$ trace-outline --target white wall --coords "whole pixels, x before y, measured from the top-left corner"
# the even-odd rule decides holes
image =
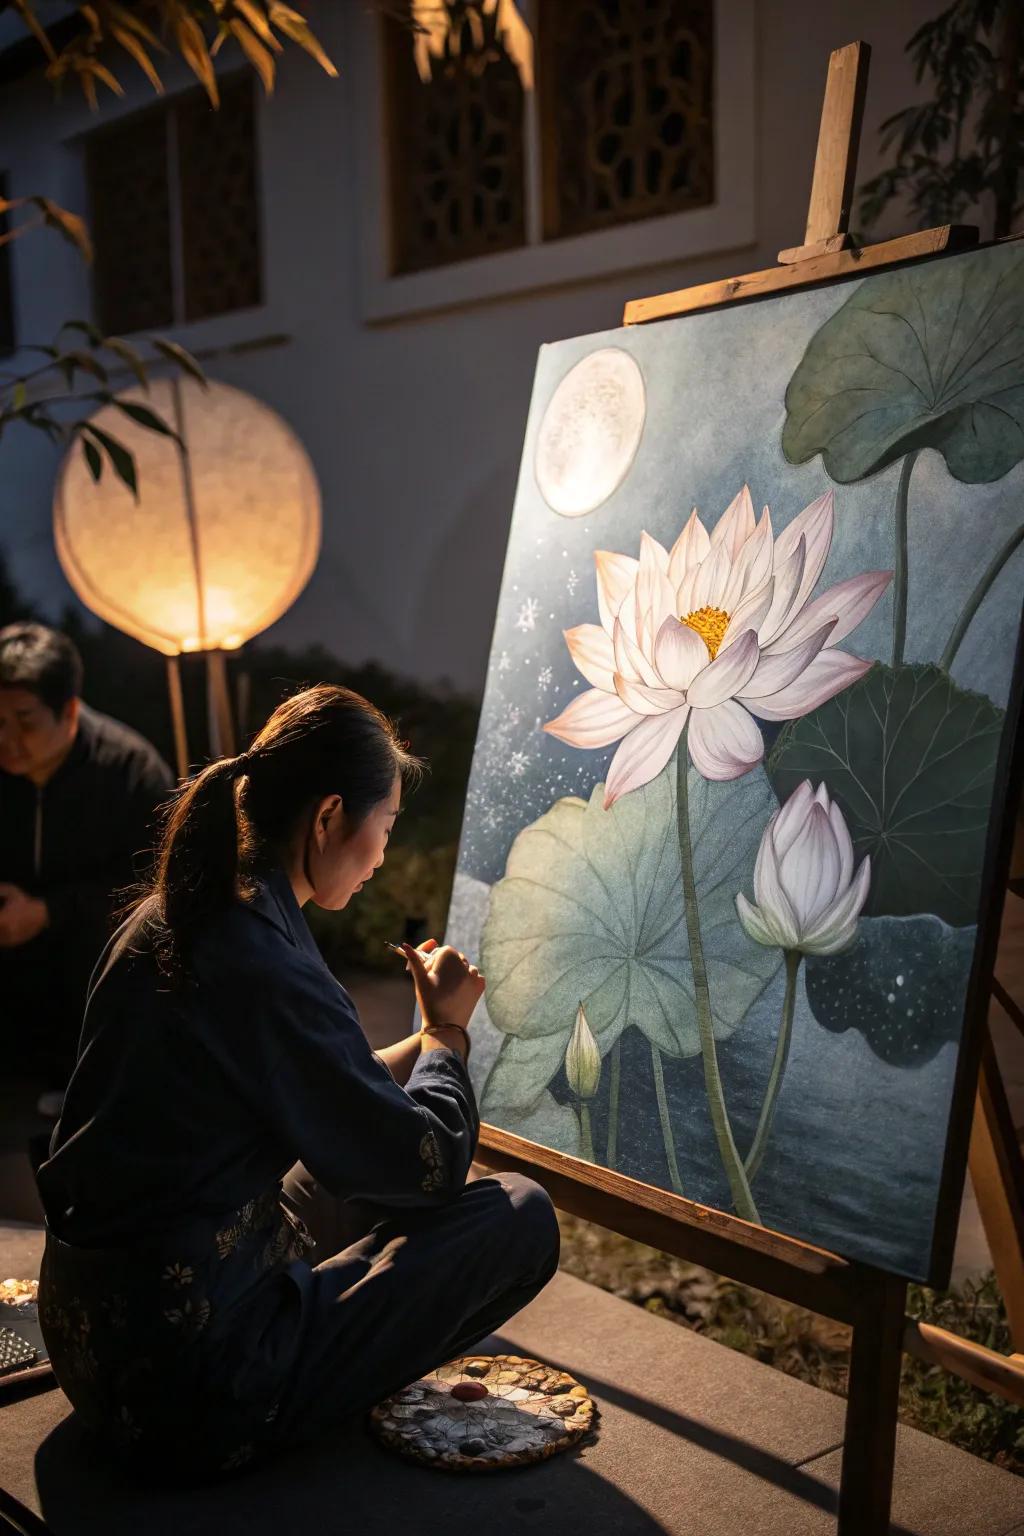
[[[756,54],[754,244],[650,267],[644,225],[633,226],[636,268],[616,275],[369,325],[362,319],[358,275],[369,198],[356,205],[358,128],[351,26],[364,8],[355,0],[319,0],[313,23],[342,70],[334,82],[297,53],[284,57],[277,94],[262,109],[260,123],[267,305],[261,309],[181,328],[174,334],[194,349],[284,332],[292,339],[283,347],[217,363],[210,371],[268,401],[303,437],[319,473],[324,501],[324,550],[307,592],[267,637],[289,643],[316,639],[353,663],[369,658],[427,680],[443,677],[476,692],[482,684],[536,354],[542,342],[616,325],[626,299],[770,265],[779,249],[802,239],[827,57],[832,48],[861,36],[874,47],[861,162],[862,176],[877,168],[877,125],[918,93],[902,45],[919,24],[939,9],[938,0],[788,0],[758,0],[754,22]],[[0,167],[9,170],[13,194],[39,190],[85,212],[77,154],[68,141],[92,124],[70,85],[57,105],[40,78],[0,95]],[[55,614],[68,596],[52,549],[48,515],[56,459],[46,444],[22,428],[0,444],[0,536],[23,588]],[[12,248],[21,340],[47,340],[61,319],[88,313],[88,278],[71,250],[52,235],[36,235]],[[133,85],[125,101],[103,103],[103,120],[148,100],[147,89]],[[187,82],[183,71],[167,70],[168,85]],[[450,299],[459,300],[458,271],[452,269]]]

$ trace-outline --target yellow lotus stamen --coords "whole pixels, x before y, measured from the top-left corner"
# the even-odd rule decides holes
[[[681,621],[695,632],[706,644],[711,660],[716,658],[730,620],[730,615],[720,608],[705,606],[683,617]]]

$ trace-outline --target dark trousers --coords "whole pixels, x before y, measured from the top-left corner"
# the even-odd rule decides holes
[[[541,1186],[516,1173],[473,1178],[450,1204],[402,1211],[340,1201],[321,1188],[300,1162],[284,1179],[284,1199],[308,1227],[324,1257],[312,1271],[304,1343],[279,1408],[275,1439],[284,1444],[302,1443],[359,1418],[373,1404],[474,1345],[526,1305],[555,1274],[559,1255],[559,1230],[551,1201]]]

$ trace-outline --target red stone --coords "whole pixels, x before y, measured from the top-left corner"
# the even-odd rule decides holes
[[[451,1396],[463,1401],[473,1401],[481,1399],[489,1395],[489,1389],[481,1382],[466,1381],[454,1385],[451,1390]]]

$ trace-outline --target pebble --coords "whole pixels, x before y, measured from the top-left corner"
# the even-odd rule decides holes
[[[488,1388],[481,1382],[466,1382],[458,1383],[451,1388],[451,1395],[458,1400],[467,1402],[480,1400],[489,1396]]]

